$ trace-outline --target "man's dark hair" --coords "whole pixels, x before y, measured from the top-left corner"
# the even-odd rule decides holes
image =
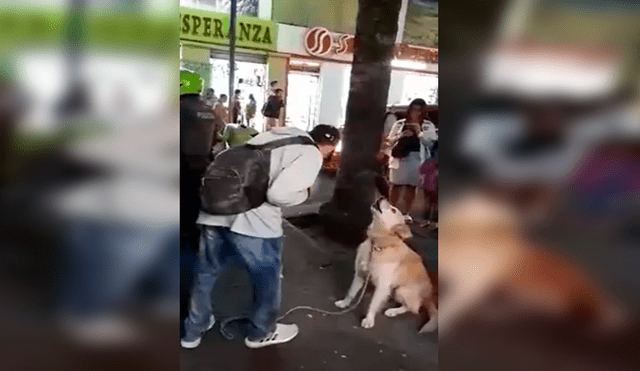
[[[326,145],[337,146],[340,140],[340,133],[338,129],[334,127],[329,125],[325,125],[321,124],[313,128],[309,133],[313,140],[319,145]]]
[[[420,98],[416,99],[412,100],[408,107],[407,114],[408,115],[411,109],[415,107],[419,108],[421,113],[420,120],[425,120],[427,115],[426,108],[427,110],[427,106],[426,101]]]
[[[228,98],[226,94],[221,94],[220,97],[220,99],[227,98]]]
[[[285,92],[283,90],[283,89],[278,88],[278,89],[275,90],[275,92],[276,94]]]
[[[418,98],[413,100],[412,100],[409,106],[409,109],[413,107],[418,107],[422,109],[424,111],[427,107],[427,105],[424,99]]]
[[[242,90],[239,89],[235,90],[234,94],[235,93],[237,95],[241,93],[241,91]]]

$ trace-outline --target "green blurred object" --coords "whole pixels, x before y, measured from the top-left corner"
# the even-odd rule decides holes
[[[230,147],[240,146],[245,144],[254,137],[260,133],[253,128],[244,125],[232,124],[228,124],[225,128],[224,133],[222,137],[223,142]]]
[[[203,80],[200,75],[194,72],[186,70],[180,70],[180,95],[193,94],[200,94],[203,89]]]
[[[73,45],[74,40],[83,40],[83,47],[87,49],[114,49],[118,51],[126,50],[138,52],[150,52],[154,54],[175,55],[179,44],[179,35],[175,30],[179,28],[178,18],[170,14],[152,14],[148,12],[117,12],[88,9],[86,14],[70,14],[67,7],[40,7],[16,3],[0,5],[0,37],[3,41],[0,45],[0,51],[22,51],[26,47],[37,47],[67,44]]]

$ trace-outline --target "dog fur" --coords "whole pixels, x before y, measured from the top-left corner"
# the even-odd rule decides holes
[[[419,314],[421,309],[427,309],[429,316],[429,321],[421,328],[420,333],[436,330],[438,325],[438,312],[433,297],[433,287],[424,265],[421,257],[406,245],[405,241],[411,238],[411,232],[401,212],[390,204],[385,198],[380,198],[372,208],[373,220],[367,231],[367,238],[358,248],[355,264],[355,275],[347,296],[334,304],[340,308],[346,308],[352,303],[358,293],[364,286],[367,276],[370,275],[370,281],[376,287],[366,316],[361,323],[362,327],[367,328],[374,327],[375,317],[387,300],[392,297],[399,303],[400,307],[387,309],[384,314],[390,318],[408,312]]]
[[[578,322],[600,334],[625,327],[627,317],[625,308],[611,298],[599,284],[575,263],[554,253],[538,244],[533,244],[524,237],[522,222],[516,210],[507,204],[478,193],[471,193],[444,209],[443,226],[440,232],[439,279],[446,289],[441,293],[440,304],[443,310],[439,318],[440,336],[446,337],[470,315],[487,304],[493,295],[501,294],[506,298],[505,307],[499,312],[494,307],[492,317],[503,323],[509,318],[544,317],[552,320]]]

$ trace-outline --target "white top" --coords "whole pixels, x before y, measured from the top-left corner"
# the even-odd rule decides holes
[[[420,160],[422,162],[430,158],[431,154],[427,149],[431,149],[438,139],[438,136],[435,125],[426,119],[421,126],[421,132],[417,135],[422,145],[420,148]],[[388,137],[388,141],[393,143],[400,139],[402,133],[402,129],[407,120],[402,119],[396,122],[391,129]],[[398,159],[391,157],[389,161],[389,167],[395,169],[399,167],[400,163]]]

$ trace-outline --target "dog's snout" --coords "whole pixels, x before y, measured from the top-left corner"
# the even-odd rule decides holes
[[[374,209],[378,210],[376,211],[381,211],[381,204],[384,198],[382,197],[378,199],[374,204]]]

